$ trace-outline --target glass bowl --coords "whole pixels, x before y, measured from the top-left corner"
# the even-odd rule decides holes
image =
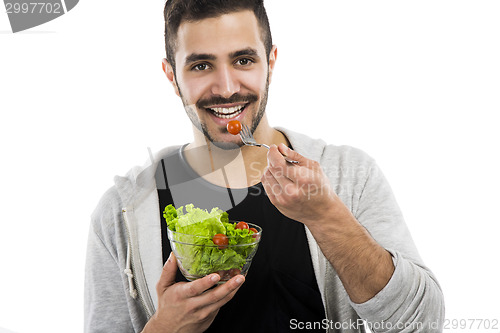
[[[262,228],[252,223],[247,223],[250,228],[255,228],[258,232],[251,234],[250,238],[247,237],[247,243],[233,244],[241,241],[241,237],[235,236],[227,236],[229,245],[216,245],[210,237],[190,235],[173,231],[167,228],[167,233],[171,248],[176,257],[179,269],[187,280],[192,281],[203,277],[212,273],[217,273],[221,276],[219,284],[224,283],[234,276],[238,274],[246,275],[250,267],[253,258],[256,252],[261,238]],[[236,221],[228,221],[231,223],[236,223]]]

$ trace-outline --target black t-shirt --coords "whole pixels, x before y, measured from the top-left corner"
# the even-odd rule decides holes
[[[303,224],[288,218],[279,212],[267,197],[261,183],[246,189],[228,189],[211,184],[200,177],[192,170],[183,158],[182,149],[162,159],[156,175],[160,205],[163,257],[165,263],[171,250],[166,233],[166,224],[162,213],[165,206],[172,203],[176,207],[191,203],[198,207],[210,210],[215,206],[227,211],[231,220],[241,220],[259,225],[263,229],[261,241],[244,283],[231,301],[222,307],[207,332],[290,332],[290,320],[295,319],[299,322],[320,322],[325,318],[323,305],[313,269],[309,248]],[[186,281],[178,269],[176,280]],[[229,202],[232,208],[227,207]]]

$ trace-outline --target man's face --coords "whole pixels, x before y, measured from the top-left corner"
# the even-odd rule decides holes
[[[194,22],[184,22],[180,25],[177,37],[175,83],[188,115],[194,125],[212,142],[219,147],[229,149],[242,145],[239,137],[228,133],[225,127],[230,120],[237,120],[248,125],[252,131],[256,129],[264,113],[267,97],[270,70],[274,65],[275,51],[269,66],[257,19],[252,11],[242,11]]]

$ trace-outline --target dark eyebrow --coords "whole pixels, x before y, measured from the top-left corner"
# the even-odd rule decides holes
[[[229,55],[230,58],[236,58],[242,56],[249,56],[257,58],[260,58],[256,50],[252,48],[245,48],[247,49],[239,50],[234,52]]]
[[[200,54],[196,53],[191,53],[193,54],[188,55],[185,60],[185,66],[187,66],[192,63],[202,60],[209,60],[214,61],[216,60],[216,56],[212,54],[208,54],[204,53]],[[250,56],[256,58],[260,58],[257,51],[255,49],[251,48],[248,48],[240,50],[230,53],[229,56],[231,59],[236,58],[242,56]]]
[[[212,61],[216,59],[216,56],[211,54],[201,54],[193,53],[186,57],[185,64],[188,65],[191,63],[202,60],[212,60]]]

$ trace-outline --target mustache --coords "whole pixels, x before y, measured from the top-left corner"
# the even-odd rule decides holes
[[[195,105],[199,108],[207,108],[208,106],[215,105],[229,104],[238,103],[249,103],[258,101],[258,96],[254,94],[242,95],[236,93],[230,97],[226,98],[219,96],[214,96],[210,98],[204,99],[199,100]]]

